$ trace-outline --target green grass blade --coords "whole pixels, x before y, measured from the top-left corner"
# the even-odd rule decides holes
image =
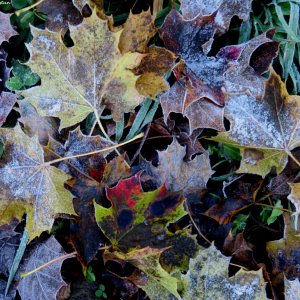
[[[116,122],[116,128],[115,141],[118,142],[119,142],[122,137],[124,129],[124,113],[121,120]]]
[[[142,126],[141,124],[141,128],[142,128],[149,123],[152,122],[154,116],[158,108],[159,104],[157,101],[154,101],[154,103],[152,107],[147,114],[144,120]]]

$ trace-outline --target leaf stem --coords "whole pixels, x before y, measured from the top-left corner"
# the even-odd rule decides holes
[[[145,133],[141,133],[139,134],[133,138],[127,141],[108,147],[98,150],[85,153],[83,153],[66,157],[64,157],[47,162],[40,165],[43,166],[50,165],[56,163],[66,160],[76,158],[82,157],[95,154],[102,153],[107,151],[114,150],[117,148],[125,145],[131,143],[131,142],[143,137]]]
[[[298,166],[299,167],[300,167],[300,163],[298,159],[289,151],[286,151],[286,152],[289,156]]]
[[[35,3],[29,6],[16,11],[15,12],[16,15],[18,16],[22,13],[27,11],[37,6],[43,2],[45,0],[40,0]]]

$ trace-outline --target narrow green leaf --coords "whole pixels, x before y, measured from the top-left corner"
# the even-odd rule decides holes
[[[118,142],[119,142],[122,137],[124,129],[124,115],[122,115],[122,119],[120,121],[116,122],[116,128],[115,141]]]
[[[9,288],[18,269],[20,263],[23,257],[27,244],[29,240],[29,235],[27,229],[25,228],[19,245],[18,249],[14,258],[13,263],[10,270],[7,285],[5,291],[5,296],[7,295]]]
[[[142,128],[149,123],[152,122],[154,116],[158,108],[159,104],[159,103],[155,101],[152,107],[147,114],[144,120],[142,126],[141,124],[141,128]]]

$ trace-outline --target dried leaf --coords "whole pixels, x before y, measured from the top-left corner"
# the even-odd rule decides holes
[[[135,88],[137,77],[129,70],[138,65],[144,55],[137,53],[127,53],[122,56],[117,47],[120,32],[114,33],[108,30],[107,22],[98,18],[94,9],[93,14],[76,27],[70,26],[71,37],[74,43],[74,47],[68,48],[63,44],[59,33],[54,33],[44,30],[32,29],[33,41],[28,46],[31,56],[28,64],[33,72],[37,72],[41,78],[42,82],[41,86],[37,86],[23,92],[23,96],[37,108],[38,113],[44,116],[55,116],[61,119],[60,129],[73,125],[81,121],[91,112],[99,113],[105,106],[110,109],[116,118],[120,118],[122,113],[130,111],[143,100]]]
[[[230,97],[225,109],[225,115],[231,122],[231,131],[224,133],[220,133],[214,140],[232,145],[241,149],[241,153],[243,157],[242,163],[238,172],[243,173],[252,173],[264,176],[275,166],[279,174],[286,165],[291,150],[300,145],[300,125],[299,121],[300,113],[300,96],[290,96],[287,91],[285,85],[274,71],[271,71],[271,75],[265,84],[265,92],[263,98],[260,100],[251,95],[244,94]]]
[[[36,137],[31,138],[25,135],[19,125],[16,128],[0,129],[0,137],[4,144],[4,153],[0,161],[0,182],[2,189],[0,196],[0,211],[1,219],[0,224],[8,224],[13,216],[20,220],[25,212],[27,215],[27,222],[26,226],[30,236],[30,240],[39,235],[46,230],[50,230],[53,224],[55,216],[60,213],[75,214],[72,204],[72,195],[68,191],[64,189],[64,182],[69,178],[65,173],[50,165],[44,164],[43,150]]]
[[[249,20],[249,15],[251,11],[252,0],[241,1],[237,0],[230,0],[232,1],[224,0],[210,0],[206,1],[200,0],[181,0],[181,9],[184,19],[190,20],[200,16],[202,17],[211,15],[216,12],[215,22],[218,27],[220,27],[221,31],[224,31],[228,29],[233,16],[237,16],[245,21]]]
[[[43,299],[56,300],[56,296],[60,288],[67,285],[65,281],[62,278],[60,272],[62,264],[64,260],[61,259],[38,271],[28,276],[21,279],[18,285],[18,291],[22,299],[34,299]],[[21,267],[20,268],[21,272],[25,273],[29,272],[42,265],[54,259],[66,254],[61,246],[52,235],[47,241],[38,244],[33,248],[25,259]]]
[[[10,37],[17,34],[17,33],[12,27],[10,21],[10,14],[6,14],[2,12],[0,12],[0,43],[1,45],[3,41],[7,41]]]
[[[248,272],[241,270],[234,276],[229,278],[228,275],[228,266],[231,258],[223,256],[216,248],[213,244],[207,249],[200,250],[198,255],[195,259],[191,259],[189,270],[186,275],[182,275],[181,278],[185,287],[182,299],[188,300],[197,299],[201,300],[210,299],[230,299],[235,300],[254,299],[258,300],[267,299],[265,291],[265,284],[261,270]]]
[[[154,22],[155,17],[152,16],[149,8],[148,10],[139,14],[133,14],[131,11],[127,19],[120,37],[119,46],[120,51],[123,55],[127,52],[136,52],[145,53],[147,49],[147,45],[151,38],[155,35],[156,31],[157,31],[155,27]]]
[[[199,193],[206,188],[206,183],[214,172],[211,169],[209,159],[209,154],[206,152],[201,155],[195,157],[193,160],[185,162],[183,159],[186,155],[185,148],[179,144],[174,137],[172,144],[164,151],[158,151],[159,160],[158,167],[150,166],[152,173],[158,185],[165,183],[168,189],[175,192],[183,190],[184,195]]]
[[[287,280],[285,277],[285,299],[288,300],[299,300],[300,298],[300,283],[299,279],[291,280]]]
[[[74,26],[79,24],[82,22],[83,18],[80,13],[73,4],[72,0],[46,0],[37,6],[37,10],[46,14],[47,18],[45,25],[50,31],[60,32],[63,34],[68,30],[69,24]]]

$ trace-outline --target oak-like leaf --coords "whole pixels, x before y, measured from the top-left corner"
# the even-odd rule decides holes
[[[11,14],[6,14],[2,12],[0,12],[0,43],[1,45],[3,41],[7,41],[10,37],[17,34],[17,33],[12,27],[10,22],[10,18]]]
[[[71,37],[74,43],[74,47],[68,48],[63,44],[60,34],[32,28],[33,40],[28,46],[31,56],[28,64],[33,72],[38,73],[42,81],[41,85],[22,92],[23,96],[35,106],[40,114],[44,116],[55,116],[61,119],[60,129],[73,125],[81,121],[91,112],[98,114],[105,106],[111,110],[117,120],[123,112],[128,112],[138,105],[143,99],[136,90],[135,83],[138,78],[130,70],[138,65],[144,54],[128,53],[122,56],[117,46],[121,32],[114,33],[108,29],[107,22],[98,18],[95,9],[92,15],[76,27],[70,26]]]
[[[4,145],[4,153],[0,161],[0,183],[1,187],[0,202],[0,224],[7,224],[14,217],[20,220],[25,212],[27,215],[27,221],[26,226],[31,240],[35,237],[39,236],[43,231],[50,230],[53,224],[55,217],[59,214],[75,214],[72,204],[72,194],[64,189],[64,183],[69,177],[65,173],[54,167],[44,163],[44,152],[38,141],[37,137],[31,138],[24,134],[20,126],[14,128],[0,129],[0,138]]]

